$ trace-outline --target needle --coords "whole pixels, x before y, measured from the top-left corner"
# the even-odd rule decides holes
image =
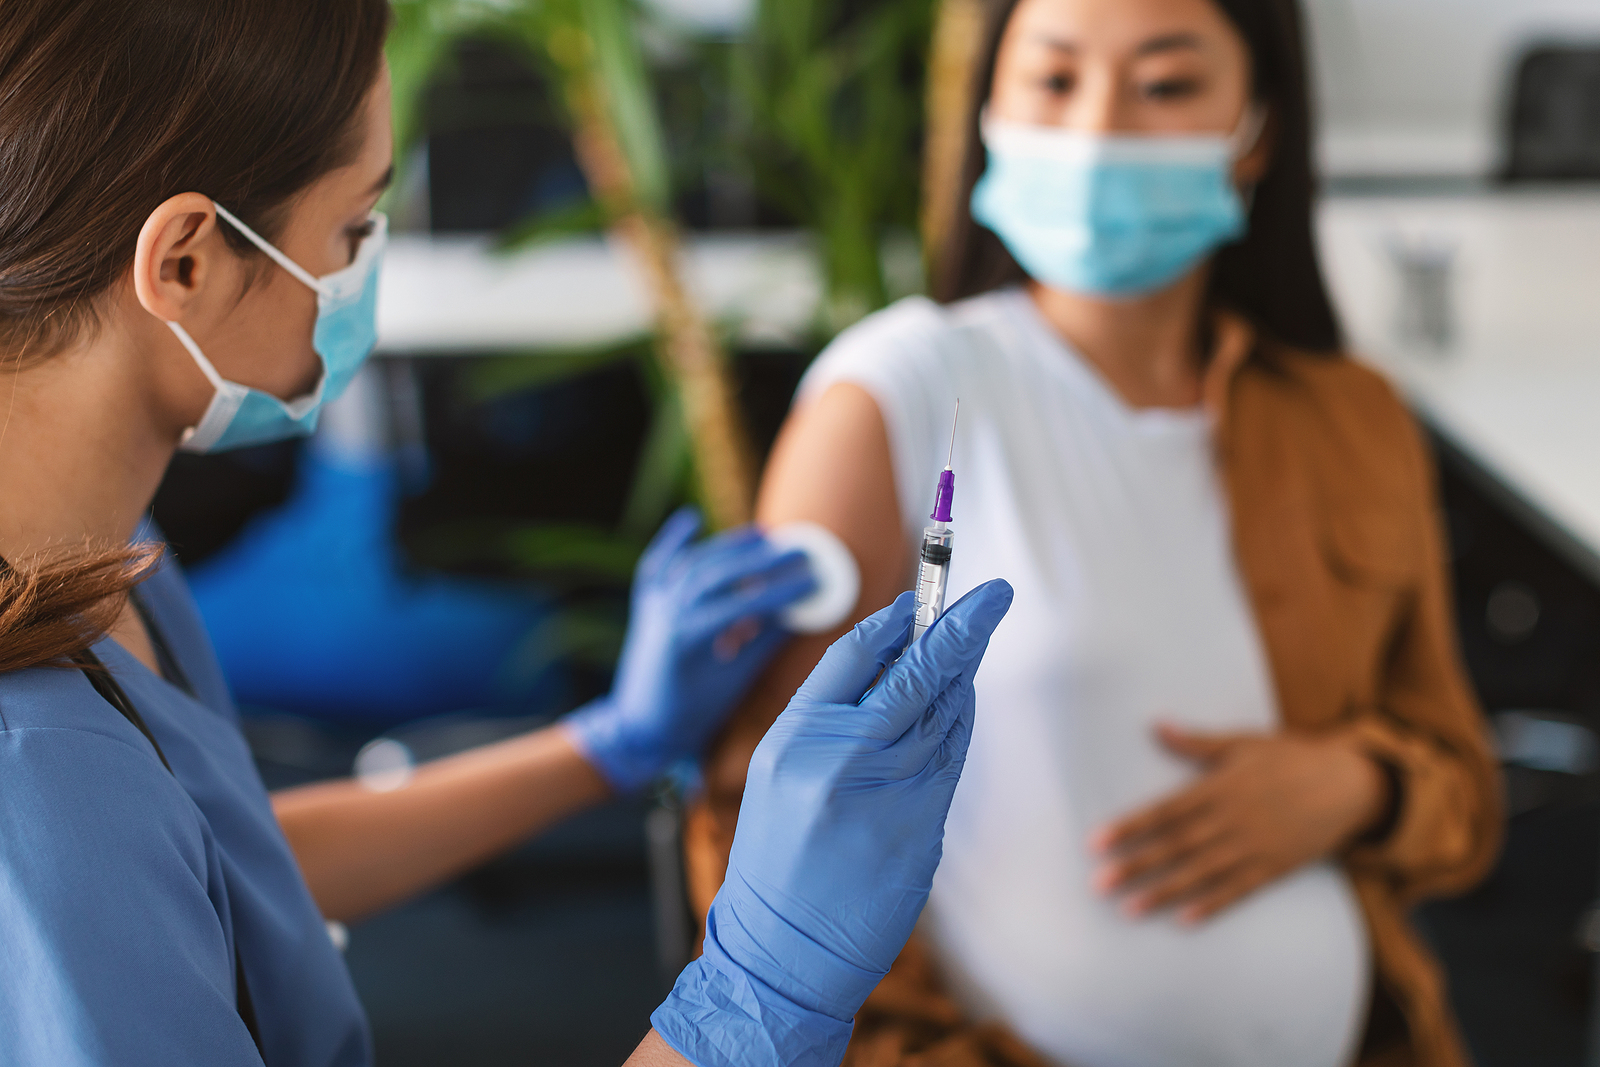
[[[956,399],[955,416],[953,420],[949,453],[947,457],[947,463],[946,470],[952,469],[951,464],[953,460],[953,449],[957,426],[959,418],[959,413],[960,399]]]

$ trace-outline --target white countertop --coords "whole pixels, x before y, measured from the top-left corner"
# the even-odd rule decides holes
[[[1600,578],[1600,192],[1544,191],[1433,198],[1345,198],[1327,202],[1321,216],[1321,237],[1328,274],[1354,347],[1397,381],[1418,411],[1443,435],[1568,542],[1588,558],[1574,560]],[[1431,352],[1397,339],[1398,272],[1386,247],[1396,234],[1448,244],[1456,248],[1453,289],[1458,339],[1446,352]]]
[[[553,350],[596,347],[628,341],[650,331],[649,297],[631,259],[600,238],[565,240],[510,254],[494,253],[487,237],[394,236],[387,251],[378,304],[380,347],[384,353],[430,355],[537,348]],[[799,233],[695,235],[686,244],[684,262],[687,282],[713,320],[734,328],[742,342],[753,345],[790,345],[807,334],[821,298],[821,281],[807,237]]]

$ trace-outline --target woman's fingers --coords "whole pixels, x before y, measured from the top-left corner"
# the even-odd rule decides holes
[[[1245,850],[1231,839],[1224,837],[1208,846],[1196,850],[1154,876],[1127,897],[1124,908],[1128,914],[1138,916],[1176,905],[1180,905],[1212,890],[1250,860]]]
[[[1195,809],[1190,817],[1168,824],[1162,832],[1143,838],[1100,868],[1094,879],[1095,887],[1103,892],[1117,891],[1184,861],[1201,850],[1215,845],[1227,836],[1227,826],[1207,805]]]
[[[1244,864],[1235,868],[1179,910],[1179,920],[1193,925],[1207,920],[1268,884],[1287,872],[1278,872],[1260,864]]]
[[[659,530],[641,556],[636,568],[636,580],[651,581],[662,572],[669,561],[690,543],[700,528],[702,518],[694,507],[684,507],[675,512]]]
[[[1202,763],[1211,763],[1226,756],[1239,745],[1258,739],[1266,735],[1250,732],[1230,732],[1216,733],[1201,731],[1193,731],[1171,724],[1159,724],[1156,729],[1157,736],[1163,746],[1176,755]]]
[[[1127,847],[1144,838],[1162,833],[1169,827],[1193,818],[1211,799],[1213,779],[1206,778],[1193,785],[1103,827],[1091,834],[1089,844],[1092,849],[1103,854],[1108,854]]]
[[[1103,891],[1128,893],[1129,908],[1137,913],[1177,904],[1194,922],[1210,916],[1271,881],[1331,853],[1372,818],[1375,775],[1340,774],[1347,751],[1316,740],[1282,735],[1205,735],[1164,728],[1160,735],[1171,750],[1209,765],[1196,785],[1102,829],[1091,842],[1108,855],[1095,881]],[[1372,769],[1370,762],[1353,764],[1357,773]]]

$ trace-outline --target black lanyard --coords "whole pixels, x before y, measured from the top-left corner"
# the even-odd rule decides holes
[[[71,659],[99,695],[118,712],[148,740],[164,767],[176,777],[158,741],[119,682],[91,649],[85,648]],[[164,675],[175,685],[194,697],[194,692],[154,617],[140,597],[133,593],[130,598],[148,633]],[[236,1008],[260,1054],[264,1056],[256,1018],[238,947],[237,932],[235,932]],[[12,569],[4,558],[0,558],[0,575]]]

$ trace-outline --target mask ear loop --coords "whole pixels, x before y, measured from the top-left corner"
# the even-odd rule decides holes
[[[1229,138],[1230,146],[1236,161],[1247,155],[1256,148],[1265,130],[1270,112],[1268,108],[1253,100],[1240,119],[1239,124]]]
[[[320,281],[256,233],[220,204],[213,201],[213,205],[219,217],[226,221],[238,232],[289,273],[321,296],[327,295]]]
[[[1241,160],[1257,147],[1265,130],[1270,112],[1267,108],[1253,100],[1241,118],[1237,127],[1229,139],[1234,162]],[[1240,189],[1247,218],[1253,210],[1258,183],[1250,182]]]
[[[180,447],[189,445],[200,428],[210,420],[214,409],[229,402],[227,384],[186,329],[173,320],[166,324],[190,355],[214,388],[213,397],[199,423],[185,429],[180,439]]]

